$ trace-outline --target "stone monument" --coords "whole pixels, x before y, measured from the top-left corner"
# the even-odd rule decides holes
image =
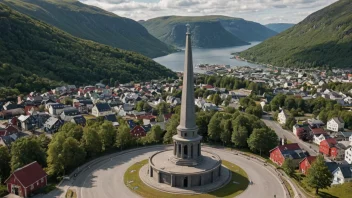
[[[190,27],[191,26],[187,25],[185,56],[183,79],[182,98],[181,106],[180,123],[177,129],[177,135],[172,136],[173,142],[173,149],[171,150],[161,151],[154,154],[150,157],[148,167],[145,172],[146,176],[140,173],[142,179],[147,185],[161,190],[175,192],[174,188],[183,189],[193,189],[197,188],[197,192],[201,190],[204,185],[204,191],[217,188],[225,183],[229,180],[230,176],[228,169],[222,166],[220,157],[210,152],[202,151],[201,144],[202,136],[198,135],[198,128],[195,121],[196,120],[194,94],[194,79],[191,38]]]

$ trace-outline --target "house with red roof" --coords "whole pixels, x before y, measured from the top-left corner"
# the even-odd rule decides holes
[[[302,149],[301,149],[297,143],[292,143],[294,144],[289,144],[281,145],[276,147],[270,151],[270,160],[280,166],[283,164],[286,159],[290,158],[293,160],[294,166],[298,168],[299,164],[300,161],[306,157],[306,155]]]
[[[330,138],[321,142],[319,148],[319,152],[335,160],[344,160],[345,156],[345,152],[350,146],[350,142],[346,141],[342,141],[338,142],[334,138]]]
[[[337,141],[333,138],[331,138],[321,141],[320,145],[319,146],[319,152],[324,155],[329,157],[336,158],[338,155],[339,149],[335,146],[337,145]]]
[[[35,161],[33,162],[15,170],[4,183],[6,183],[8,191],[9,192],[13,194],[17,195],[21,197],[26,197],[30,196],[33,192],[47,185],[47,175],[46,173],[39,164]]]
[[[138,125],[137,125],[129,132],[131,133],[133,137],[142,137],[146,136],[146,132],[144,128],[142,126]]]
[[[323,128],[314,128],[310,130],[312,131],[311,132],[313,136],[313,142],[318,145],[320,145],[320,142],[326,139],[329,139],[330,137],[327,133]]]
[[[311,166],[314,161],[315,161],[316,157],[317,156],[309,156],[305,158],[299,163],[299,171],[304,174],[306,175],[308,171],[308,170]]]

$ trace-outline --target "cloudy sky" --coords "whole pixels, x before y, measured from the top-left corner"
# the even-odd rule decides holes
[[[146,20],[152,18],[161,16],[174,15],[190,16],[209,15],[217,14],[243,18],[249,20],[259,22],[263,24],[281,22],[297,23],[310,14],[337,1],[338,0],[79,0],[83,3],[96,6],[119,15],[137,20]]]

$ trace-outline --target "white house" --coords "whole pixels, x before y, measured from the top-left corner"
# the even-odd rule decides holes
[[[288,116],[283,109],[278,115],[278,122],[281,124],[285,124],[288,117]]]
[[[204,107],[203,106],[206,102],[203,98],[199,97],[198,99],[195,99],[195,105],[196,105],[200,108]]]
[[[341,118],[337,117],[335,117],[331,119],[327,122],[327,129],[333,131],[337,132],[342,129],[344,129],[344,122]]]
[[[320,143],[328,138],[331,138],[327,135],[321,134],[319,135],[314,135],[313,138],[313,143],[314,143],[318,145],[320,145]]]
[[[207,111],[218,110],[218,108],[215,104],[209,103],[205,103],[202,108],[203,111]]]
[[[352,180],[352,165],[348,164],[349,165],[344,164],[346,165],[339,165],[337,169],[336,170],[332,172],[333,176],[333,185],[339,184],[343,184],[347,182],[351,182]]]
[[[348,164],[352,164],[352,147],[349,147],[349,148],[345,150],[345,160]]]
[[[94,115],[96,117],[104,116],[108,115],[113,114],[111,107],[110,108],[109,104],[105,103],[97,103],[92,109],[92,115]]]

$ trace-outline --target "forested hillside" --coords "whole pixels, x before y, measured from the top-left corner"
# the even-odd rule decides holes
[[[147,28],[150,33],[162,41],[168,44],[177,46],[182,47],[185,45],[185,40],[186,24],[190,24],[192,36],[192,45],[196,47],[205,48],[214,48],[236,46],[245,45],[250,44],[235,36],[226,30],[224,28],[220,22],[211,16],[207,17],[191,17],[169,16],[151,19],[146,21],[141,21],[140,23]]]
[[[241,56],[251,61],[270,64],[277,66],[306,68],[311,67],[329,67],[352,68],[352,0],[341,0],[329,6],[312,14],[298,24],[284,32],[263,42],[260,44],[241,53]]]
[[[114,47],[137,52],[152,58],[168,54],[174,50],[169,46],[151,35],[148,32],[144,27],[134,20],[118,16],[102,9],[84,4],[76,0],[0,0],[1,2],[22,13],[47,23],[67,32],[77,37],[94,41]]]
[[[268,24],[264,26],[278,33],[280,33],[294,26],[296,24],[288,23],[270,23],[272,24]]]
[[[80,85],[97,82],[103,80],[124,82],[156,79],[175,76],[174,72],[144,56],[133,52],[126,51],[74,37],[52,26],[36,20],[15,11],[0,3],[0,86],[16,88],[22,91],[29,91],[47,89],[54,85],[65,83],[69,83]]]

